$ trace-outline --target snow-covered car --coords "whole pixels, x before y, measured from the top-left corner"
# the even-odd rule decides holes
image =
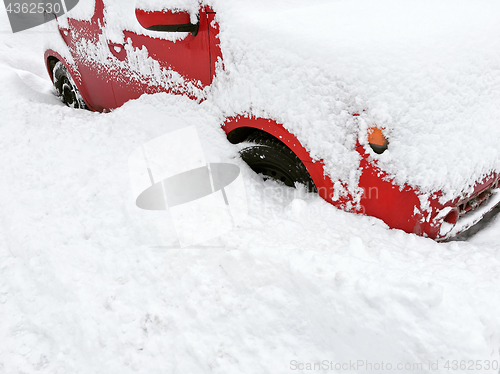
[[[58,93],[67,105],[102,112],[109,111],[143,95],[163,92],[190,97],[217,114],[230,142],[245,144],[240,154],[253,170],[290,185],[302,183],[338,208],[380,218],[390,227],[440,240],[446,239],[471,227],[500,202],[500,55],[498,2],[487,0],[481,2],[425,1],[275,1],[212,0],[209,4],[195,0],[85,0],[57,23],[61,37],[51,40],[45,54],[46,65]]]

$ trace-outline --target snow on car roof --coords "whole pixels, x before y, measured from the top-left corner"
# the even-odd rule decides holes
[[[215,0],[206,3],[215,9],[220,27],[220,38],[224,61],[224,72],[220,71],[204,105],[212,105],[225,116],[246,113],[275,119],[296,135],[314,158],[324,160],[326,172],[335,180],[339,179],[354,187],[358,174],[359,155],[355,150],[356,142],[366,143],[366,129],[375,124],[383,128],[390,142],[389,150],[381,155],[372,155],[397,183],[418,187],[423,194],[441,189],[446,197],[452,197],[465,192],[478,180],[500,168],[500,24],[500,2],[493,0],[462,1],[360,0],[312,1]],[[193,11],[194,0],[141,0],[137,3],[144,9],[163,9],[171,7]],[[138,28],[133,11],[123,11],[107,25],[110,35],[120,35],[121,27]],[[105,0],[116,9],[126,9],[124,0]]]

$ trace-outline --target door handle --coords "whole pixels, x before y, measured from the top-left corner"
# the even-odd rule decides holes
[[[199,23],[194,24],[190,23],[186,23],[188,24],[184,24],[162,25],[155,25],[148,27],[147,26],[147,30],[163,32],[189,32],[194,36],[196,36],[199,30]]]
[[[118,60],[123,61],[126,59],[127,55],[127,53],[124,47],[124,45],[115,43],[108,43],[108,44],[110,51]]]

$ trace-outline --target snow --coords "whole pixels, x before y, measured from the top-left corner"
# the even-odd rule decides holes
[[[79,0],[77,6],[74,8],[70,10],[71,18],[81,20],[87,20],[91,19],[94,14],[95,6],[95,0]]]
[[[220,113],[210,99],[200,105],[186,98],[164,94],[142,97],[107,115],[65,108],[55,97],[42,60],[44,39],[53,37],[44,27],[12,35],[5,14],[0,11],[0,153],[0,373],[257,373],[312,372],[292,368],[296,365],[326,361],[341,363],[359,360],[393,365],[423,363],[421,373],[450,373],[444,366],[448,360],[500,360],[500,298],[499,214],[490,217],[480,232],[443,244],[388,228],[380,220],[339,211],[314,195],[264,182],[237,158],[237,148],[227,142],[219,125]],[[249,205],[249,216],[229,234],[198,246],[180,249],[170,216],[163,212],[141,211],[135,207],[128,171],[128,156],[141,145],[170,131],[196,125],[207,161],[235,163],[242,169]],[[486,76],[476,87],[474,81],[467,96],[477,110],[477,117],[464,107],[465,118],[477,118],[469,136],[468,158],[447,172],[459,174],[482,156],[491,153],[480,165],[488,165],[496,156],[496,146],[473,148],[476,144],[491,145],[482,122],[495,97],[489,98],[481,112],[477,99],[496,92],[490,84],[497,74],[488,69],[492,61],[480,60]],[[392,118],[390,159],[384,160],[389,166],[410,161],[396,161],[405,143],[401,135],[411,128],[409,119],[399,131],[394,124],[407,116],[376,105],[362,120],[368,122],[377,115]],[[280,95],[262,110],[282,114],[285,119],[300,116],[290,125],[309,120],[295,108],[284,109]],[[440,136],[442,129],[426,134],[415,133],[414,141],[428,137],[439,153],[449,142]],[[323,95],[341,90],[328,85],[326,76],[316,92],[298,82],[295,90]],[[284,89],[294,84],[278,81],[299,68],[300,57],[287,69],[277,72],[274,83]],[[415,152],[416,145],[406,151],[417,163],[430,156]],[[262,103],[251,84],[241,95],[250,94],[254,104]],[[345,142],[353,140],[357,130],[343,137],[340,145],[331,146],[342,152]],[[463,150],[463,142],[450,142],[451,153]],[[276,94],[269,76],[265,76],[262,83]],[[355,110],[364,107],[362,100],[349,102]],[[276,61],[281,51],[269,51],[270,61]],[[220,97],[239,109],[245,104]],[[429,370],[428,361],[439,364],[438,370]],[[326,149],[327,137],[314,151]],[[307,125],[320,126],[319,116]],[[490,89],[483,94],[477,91],[481,85]],[[457,86],[469,78],[457,76]],[[496,128],[492,126],[488,135],[494,139]],[[449,159],[434,161],[448,167]],[[215,91],[224,88],[224,75]],[[360,367],[352,373],[371,372]],[[256,59],[252,62],[266,66],[267,62]],[[324,105],[337,105],[333,97]],[[428,118],[433,119],[438,113],[431,111]],[[453,373],[471,373],[460,368]],[[232,59],[241,56],[236,48]]]

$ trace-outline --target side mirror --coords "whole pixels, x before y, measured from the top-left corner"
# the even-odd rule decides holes
[[[162,32],[190,32],[193,36],[197,35],[199,28],[199,23],[193,24],[190,21],[190,14],[185,11],[175,12],[171,10],[159,11],[145,11],[141,9],[136,9],[136,17],[141,26],[148,30]]]

